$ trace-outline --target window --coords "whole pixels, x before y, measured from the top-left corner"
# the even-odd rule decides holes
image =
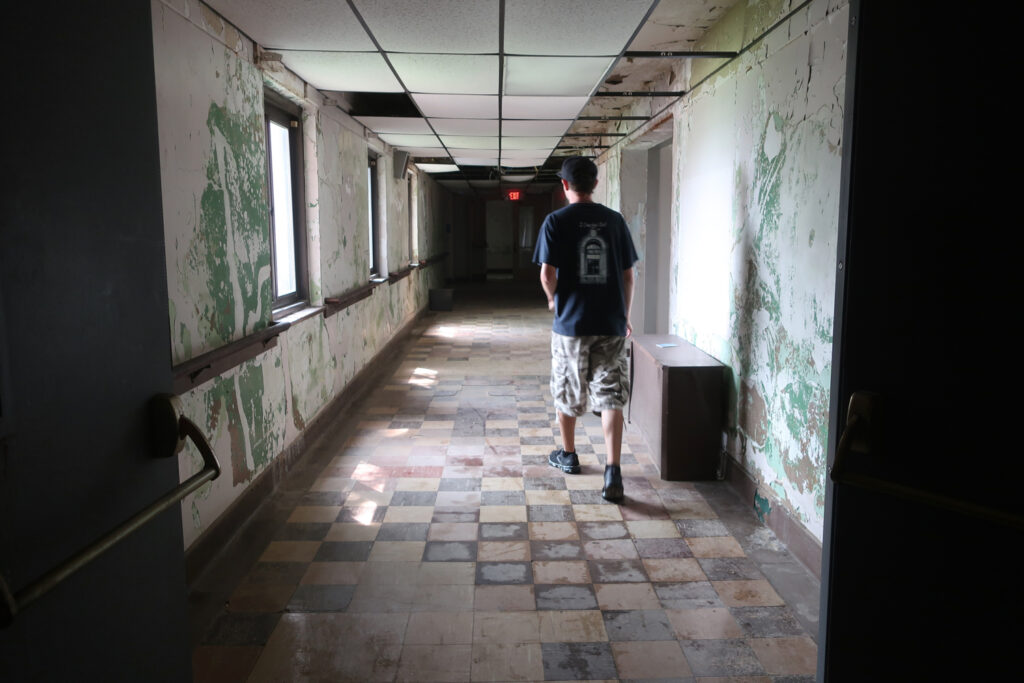
[[[368,158],[367,177],[368,199],[369,261],[369,277],[376,277],[381,275],[381,257],[380,253],[378,203],[379,193],[378,189],[377,156],[371,153]]]
[[[303,201],[300,112],[299,108],[268,93],[265,108],[268,175],[268,190],[271,236],[271,248],[275,314],[284,314],[300,306],[308,299],[307,286],[305,230],[302,206]]]
[[[418,261],[418,177],[411,171],[407,174],[408,188],[409,236],[409,259],[410,263]]]

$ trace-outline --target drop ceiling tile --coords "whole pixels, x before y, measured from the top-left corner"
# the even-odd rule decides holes
[[[600,55],[617,56],[626,46],[652,4],[652,0],[506,0],[504,50],[508,54],[551,55]]]
[[[628,50],[647,51],[672,51],[693,49],[695,43],[702,37],[709,27],[718,22],[737,0],[717,0],[713,3],[695,2],[675,0],[669,2],[662,0],[652,13],[630,45]]]
[[[454,164],[423,164],[417,163],[416,166],[421,170],[428,173],[442,173],[455,172],[459,170],[458,166]]]
[[[455,160],[458,165],[463,166],[497,166],[497,158],[469,157],[456,157]]]
[[[588,97],[544,96],[517,96],[503,95],[502,100],[502,115],[507,118],[566,119],[575,118],[587,103]]]
[[[570,118],[560,120],[505,120],[502,124],[502,135],[513,136],[562,136],[574,122]]]
[[[526,149],[502,149],[501,155],[503,160],[514,159],[530,159],[540,157],[546,157],[551,154],[552,148],[549,146],[544,148]]]
[[[463,55],[407,54],[389,53],[388,57],[402,81],[410,92],[446,94],[498,94],[499,60],[498,55]]]
[[[441,138],[445,146],[450,149],[454,148],[465,149],[494,149],[498,147],[499,138],[496,136],[472,136],[450,135],[442,135]]]
[[[453,157],[459,157],[464,158],[468,157],[481,158],[488,158],[492,157],[496,158],[499,156],[499,152],[498,148],[488,149],[462,148],[448,148],[448,150]]]
[[[424,94],[414,93],[410,95],[423,115],[427,117],[456,118],[473,118],[494,119],[498,118],[498,95],[470,95]]]
[[[535,183],[530,184],[526,189],[527,194],[532,194],[551,193],[557,188],[557,183]]]
[[[430,53],[497,53],[499,48],[499,0],[432,0],[428,3],[417,0],[355,0],[355,4],[370,30],[385,51]]]
[[[430,127],[425,119],[416,117],[357,116],[355,119],[371,130],[377,133],[399,133],[432,134]]]
[[[403,92],[403,88],[394,76],[383,57],[378,53],[344,52],[289,51],[281,50],[282,60],[285,65],[310,84],[321,90],[376,92]]]
[[[499,180],[471,180],[467,181],[471,187],[479,189],[493,189],[499,186]]]
[[[504,95],[561,95],[580,96],[589,95],[599,84],[614,60],[606,57],[508,57],[505,61],[505,72]]]
[[[334,0],[306,0],[300,3],[275,0],[210,0],[208,4],[262,46],[269,49],[352,51],[376,51],[376,47],[355,17],[347,3]]]
[[[429,121],[435,132],[441,135],[494,136],[499,135],[499,121],[495,119],[465,119],[433,118]]]
[[[504,155],[502,157],[502,165],[505,166],[515,168],[536,167],[543,166],[548,157],[547,155],[530,158],[510,158]]]
[[[397,147],[409,153],[413,157],[448,158],[449,154],[442,148],[430,147],[420,147],[405,145],[398,145]]]
[[[501,148],[504,150],[529,149],[551,149],[561,140],[561,136],[541,137],[511,137],[503,136],[501,140]]]
[[[440,150],[442,147],[440,140],[435,136],[431,134],[411,134],[389,133],[378,134],[379,138],[391,146],[401,146],[405,145],[426,148],[436,147]]]
[[[506,175],[502,174],[501,179],[502,181],[514,183],[523,183],[528,181],[534,178],[536,174],[528,174]]]

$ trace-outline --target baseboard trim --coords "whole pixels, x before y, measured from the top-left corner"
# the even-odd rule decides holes
[[[757,497],[771,501],[770,509],[762,514],[758,512],[758,518],[775,533],[778,538],[798,560],[810,570],[816,578],[821,579],[821,563],[822,545],[778,500],[774,492],[760,487],[747,471],[743,468],[730,455],[726,469],[726,481],[744,502],[748,503],[757,511]]]
[[[276,491],[280,484],[316,441],[333,425],[343,420],[347,412],[362,399],[390,367],[390,361],[401,352],[413,334],[413,330],[428,310],[424,308],[418,311],[388,342],[311,421],[307,423],[306,427],[207,529],[185,551],[186,580],[190,586],[202,575],[267,498]]]

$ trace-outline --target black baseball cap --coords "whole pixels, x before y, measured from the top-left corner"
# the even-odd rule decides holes
[[[571,183],[585,182],[595,180],[598,175],[597,165],[589,158],[576,156],[565,159],[557,176]]]

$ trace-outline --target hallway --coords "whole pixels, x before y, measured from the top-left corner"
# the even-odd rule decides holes
[[[576,437],[583,473],[568,476],[545,463],[559,439],[548,387],[549,316],[537,287],[493,283],[457,292],[453,312],[425,312],[397,361],[379,371],[382,378],[362,401],[327,430],[190,590],[195,681],[487,681],[538,680],[812,681],[815,668],[819,584],[723,482],[664,482],[651,464],[643,436],[627,425],[622,452],[627,501],[614,506],[599,497],[604,450],[599,419],[588,413],[579,423]]]

